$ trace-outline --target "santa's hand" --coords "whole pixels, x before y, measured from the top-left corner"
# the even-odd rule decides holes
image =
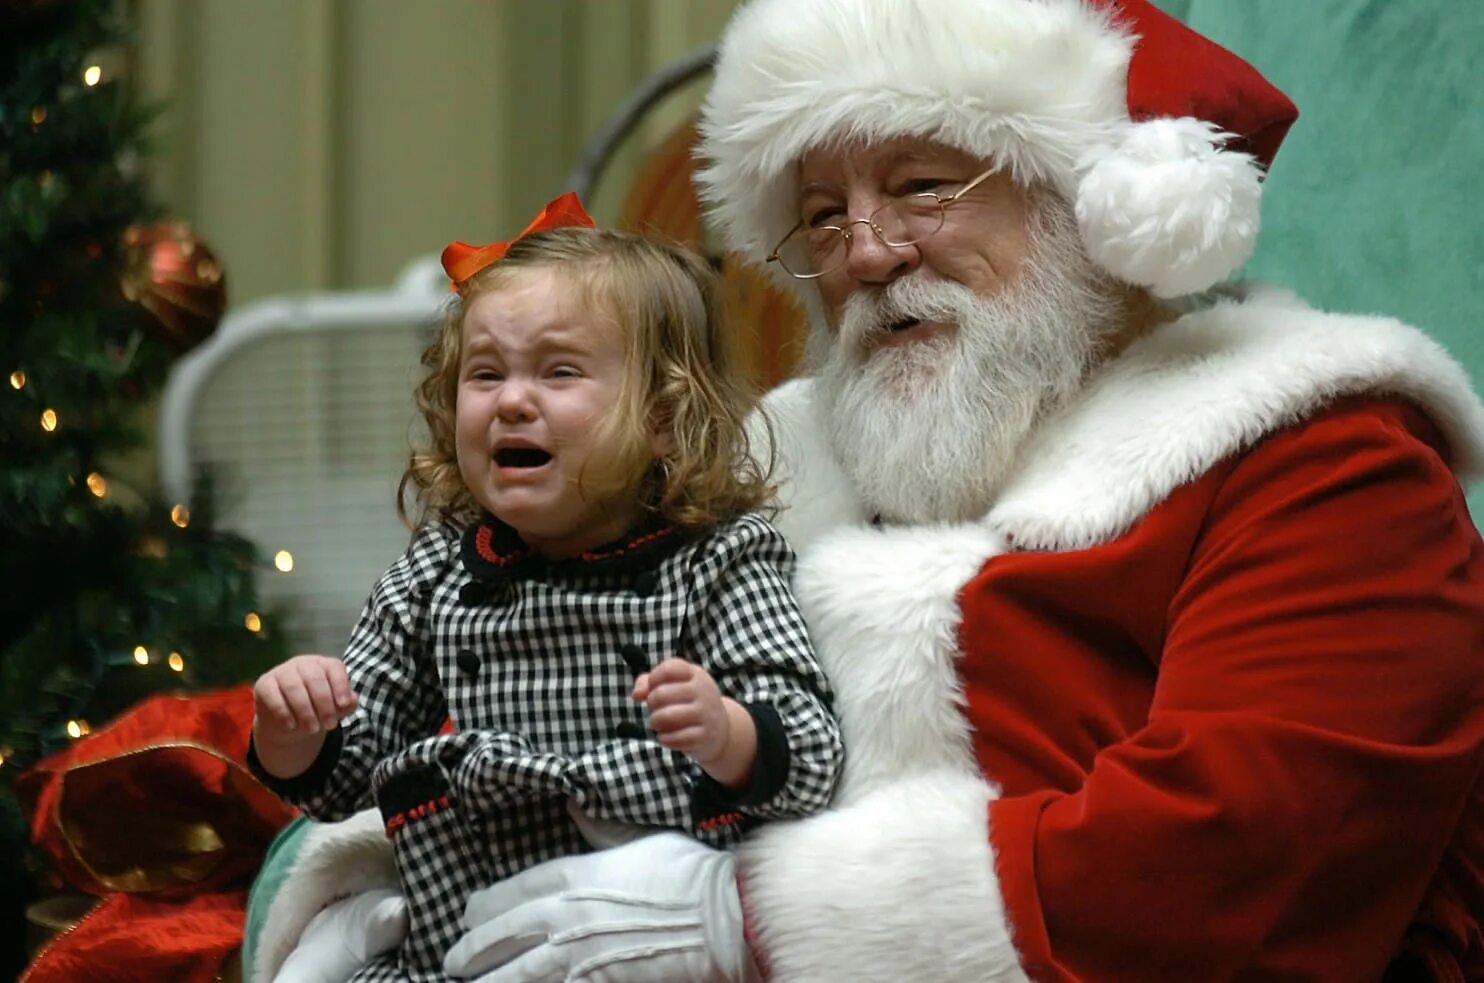
[[[758,979],[742,934],[742,917],[731,854],[711,849],[681,834],[665,831],[610,850],[549,861],[471,895],[463,918],[467,932],[447,954],[443,970],[455,978],[477,978],[479,983],[528,983],[558,981],[621,983],[660,980],[736,983]]]
[[[375,956],[398,946],[407,937],[408,919],[405,898],[393,889],[375,889],[337,901],[321,910],[307,925],[297,945],[274,978],[275,983],[343,983]]]

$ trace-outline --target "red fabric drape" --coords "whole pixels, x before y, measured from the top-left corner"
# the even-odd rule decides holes
[[[77,983],[81,981],[211,981],[241,944],[248,888],[274,835],[295,814],[252,777],[243,764],[253,716],[251,686],[245,685],[193,695],[157,695],[140,702],[104,728],[37,764],[17,780],[17,790],[29,817],[33,841],[51,859],[60,877],[71,886],[104,898],[75,926],[45,945],[22,979],[26,983]]]

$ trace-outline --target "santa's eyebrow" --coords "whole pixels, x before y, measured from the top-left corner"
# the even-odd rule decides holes
[[[881,158],[880,165],[883,169],[888,170],[906,164],[925,164],[949,166],[956,166],[952,162],[940,160],[925,151],[914,149],[901,149]],[[816,179],[802,184],[799,189],[800,197],[815,193],[826,193],[839,190],[839,182]]]

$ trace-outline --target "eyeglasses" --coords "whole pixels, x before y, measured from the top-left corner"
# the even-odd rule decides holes
[[[779,263],[785,272],[797,279],[814,279],[836,271],[845,264],[853,236],[852,227],[864,223],[880,241],[889,247],[902,247],[917,244],[937,233],[944,225],[947,207],[967,194],[999,169],[997,165],[978,175],[954,193],[943,197],[931,192],[916,193],[892,198],[865,218],[846,221],[843,225],[810,226],[802,219],[777,245],[765,261]]]

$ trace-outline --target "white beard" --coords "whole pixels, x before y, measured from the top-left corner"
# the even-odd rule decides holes
[[[961,284],[912,275],[875,290],[860,289],[845,302],[836,336],[824,330],[817,305],[809,351],[818,376],[815,392],[833,449],[865,506],[887,519],[903,521],[963,521],[986,513],[1025,440],[1039,421],[1066,403],[1079,388],[1116,325],[1117,300],[1114,282],[1087,259],[1071,214],[1059,198],[1032,193],[1027,255],[1017,279],[997,295],[980,297]],[[897,346],[879,346],[884,327],[909,317],[958,325],[955,333]]]

